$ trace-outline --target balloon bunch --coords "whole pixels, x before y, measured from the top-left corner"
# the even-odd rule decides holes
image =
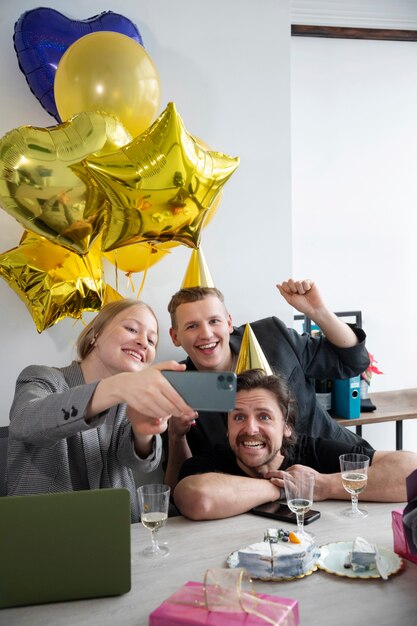
[[[27,11],[20,16],[15,25],[13,41],[19,64],[31,90],[42,106],[59,122],[61,121],[58,113],[54,96],[54,81],[57,67],[65,51],[74,43],[83,36],[93,32],[104,31],[117,32],[125,35],[143,45],[142,37],[135,24],[125,17],[110,10],[84,20],[76,20],[70,19],[52,8],[41,7]]]
[[[9,132],[0,141],[0,206],[23,226],[25,231],[19,246],[0,255],[0,274],[24,301],[40,333],[67,315],[79,319],[85,310],[99,310],[105,301],[122,297],[105,282],[102,265],[103,256],[127,273],[145,271],[180,244],[198,249],[202,229],[214,215],[220,201],[222,187],[238,166],[239,160],[210,150],[205,144],[188,133],[172,102],[157,118],[160,102],[160,81],[155,65],[143,46],[139,32],[129,20],[110,11],[83,21],[70,20],[53,9],[40,8],[25,12],[15,25],[14,43],[20,66],[34,95],[59,124],[46,128],[23,126]]]

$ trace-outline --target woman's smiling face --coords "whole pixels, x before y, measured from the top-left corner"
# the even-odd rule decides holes
[[[156,347],[158,339],[158,328],[157,321],[149,309],[145,306],[138,304],[124,309],[108,322],[95,338],[94,347],[87,357],[87,360],[94,361],[96,367],[106,373],[101,375],[106,376],[118,373],[139,370],[153,362],[156,354]]]

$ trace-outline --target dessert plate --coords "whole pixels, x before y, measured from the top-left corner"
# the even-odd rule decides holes
[[[257,573],[246,567],[247,570],[252,578],[257,580],[266,581],[272,581],[276,582],[281,581],[286,581],[298,579],[303,578],[311,574],[317,570],[317,562],[312,569],[305,573],[297,576],[287,577],[265,577],[257,575]],[[229,568],[233,568],[240,567],[239,562],[238,551],[231,554],[226,560],[226,564]]]
[[[318,568],[332,574],[343,577],[368,579],[372,578],[376,579],[381,578],[376,566],[368,571],[355,571],[351,568],[345,568],[344,564],[348,561],[349,553],[352,549],[352,541],[346,542],[334,542],[320,547],[321,555],[317,563]],[[403,560],[394,552],[381,546],[376,546],[380,555],[385,561],[387,568],[387,575],[389,576],[398,572],[403,567]]]

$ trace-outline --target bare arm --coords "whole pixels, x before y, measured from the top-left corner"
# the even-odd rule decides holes
[[[176,505],[184,516],[194,520],[220,519],[225,518],[243,513],[260,504],[278,499],[280,495],[280,490],[270,480],[217,473],[207,473],[189,476],[181,480],[175,489],[174,500]]]
[[[413,452],[402,451],[388,452],[378,451],[374,453],[372,465],[368,468],[368,481],[364,492],[360,495],[360,499],[366,501],[391,502],[403,502],[407,500],[405,479],[417,466],[417,454]],[[315,478],[314,501],[330,499],[337,499],[346,500],[350,499],[350,495],[342,486],[341,473],[327,474],[322,474],[308,467],[300,465],[295,465],[285,470],[290,473],[300,472],[313,473]],[[282,471],[274,472],[275,478],[270,473],[271,481],[277,486],[283,487]]]
[[[195,421],[185,420],[181,418],[173,417],[169,420],[168,431],[168,455],[166,468],[164,476],[164,482],[171,487],[172,492],[177,484],[179,472],[183,462],[192,456],[192,454],[187,441],[186,434]]]
[[[277,285],[279,291],[289,304],[315,322],[326,336],[329,341],[336,346],[346,348],[354,346],[358,343],[357,337],[350,327],[334,314],[325,304],[317,287],[313,281],[307,279],[299,281],[289,280]]]

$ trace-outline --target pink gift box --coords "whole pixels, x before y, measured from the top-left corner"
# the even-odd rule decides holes
[[[404,531],[402,516],[403,514],[403,509],[392,510],[392,523],[393,535],[394,551],[400,556],[405,558],[410,561],[417,563],[417,556],[410,553],[406,539]]]
[[[267,622],[263,619],[255,615],[243,612],[217,611],[209,611],[204,607],[181,604],[177,603],[181,597],[181,593],[186,591],[191,587],[201,587],[201,596],[204,600],[203,584],[195,582],[187,582],[184,586],[171,596],[149,615],[149,626],[222,626],[226,625],[231,626],[267,626]],[[299,620],[298,601],[296,600],[263,594],[256,594],[260,599],[279,604],[288,606],[292,611],[292,618],[290,621],[294,626],[298,626]],[[289,623],[287,618],[284,622]]]

